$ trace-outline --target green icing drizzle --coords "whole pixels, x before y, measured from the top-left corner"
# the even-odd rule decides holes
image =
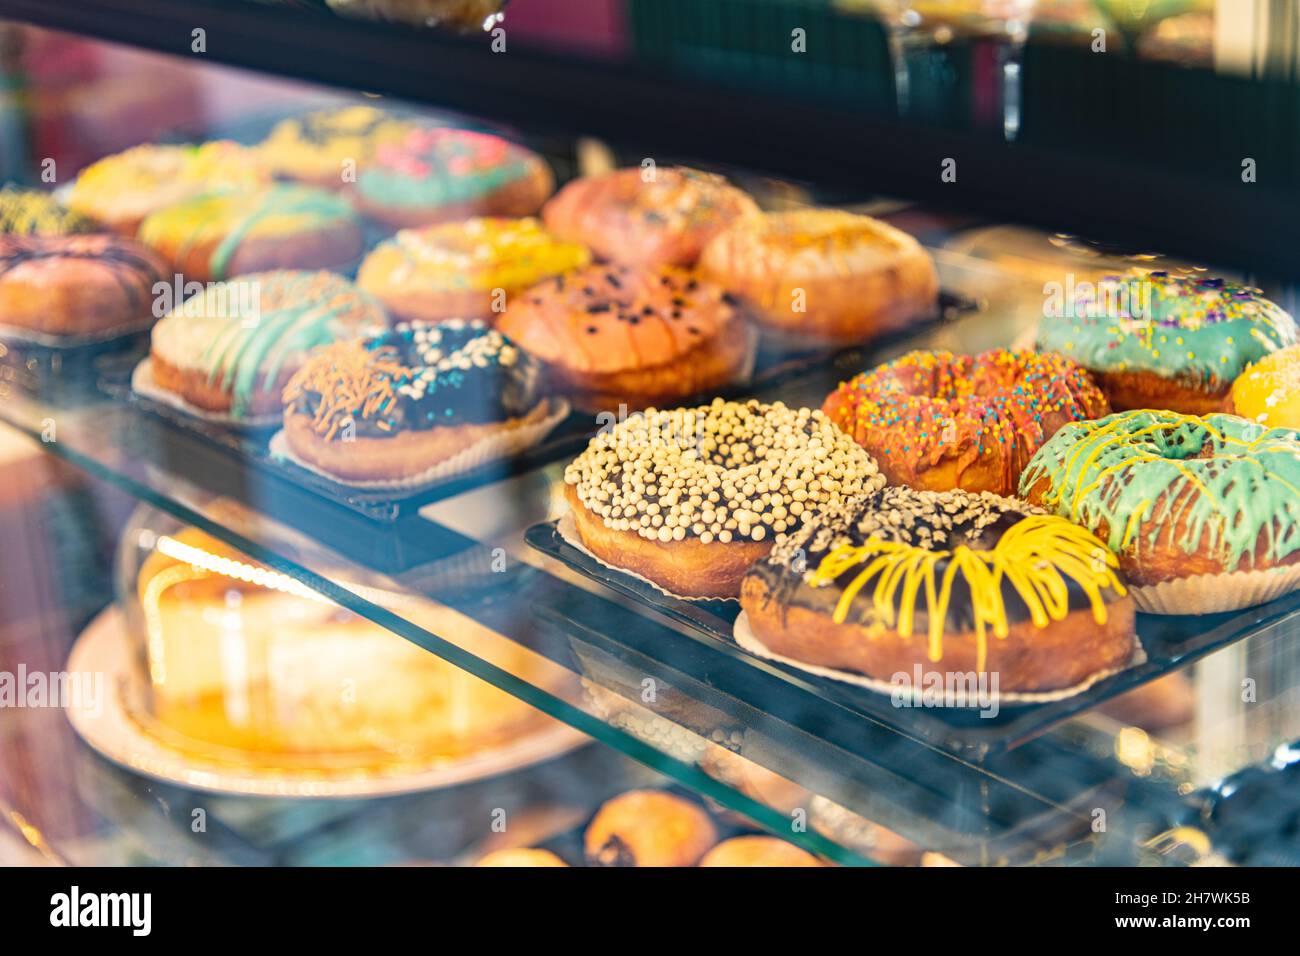
[[[1043,503],[1061,515],[1096,531],[1104,522],[1111,550],[1135,556],[1148,547],[1169,523],[1183,523],[1184,533],[1177,545],[1189,552],[1206,547],[1234,571],[1251,561],[1262,539],[1269,560],[1276,562],[1300,549],[1300,431],[1270,428],[1230,415],[1191,416],[1162,411],[1137,411],[1112,415],[1098,420],[1064,425],[1034,456],[1021,476],[1020,491],[1023,497],[1044,476],[1051,484]]]
[[[280,186],[261,194],[261,201],[258,206],[234,224],[212,254],[210,268],[213,276],[218,280],[226,278],[230,258],[259,223],[273,216],[309,216],[322,225],[335,221],[351,221],[354,217],[351,209],[342,199],[326,191],[292,186]]]
[[[383,313],[376,299],[338,278],[336,288],[321,288],[321,273],[285,272],[269,278],[253,276],[246,280],[262,282],[261,296],[273,303],[262,308],[260,318],[250,322],[247,316],[235,316],[200,356],[199,364],[207,368],[209,383],[232,391],[231,411],[237,416],[246,414],[255,390],[266,391],[274,386],[288,356],[335,340],[334,319],[370,310],[378,322]]]
[[[1037,348],[1062,354],[1096,372],[1147,371],[1169,378],[1190,379],[1211,387],[1232,382],[1247,366],[1270,352],[1297,342],[1297,325],[1289,314],[1255,290],[1217,278],[1134,271],[1124,275],[1107,277],[1094,284],[1081,284],[1061,314],[1045,315],[1038,327]]]

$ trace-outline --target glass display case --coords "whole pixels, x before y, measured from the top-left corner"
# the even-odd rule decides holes
[[[48,3],[0,0],[0,528],[0,714],[0,862],[93,864],[816,865],[1293,865],[1300,857],[1300,514],[1295,241],[1297,178],[1293,23],[1265,8],[1246,32],[1215,2],[901,2],[692,0]],[[1071,313],[1137,290],[1116,312]]]

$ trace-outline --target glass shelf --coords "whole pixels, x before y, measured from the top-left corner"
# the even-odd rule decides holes
[[[1129,735],[1093,728],[1092,744],[1080,745],[1076,724],[1041,729],[992,750],[910,732],[902,722],[822,696],[808,681],[729,648],[699,629],[620,596],[526,546],[524,529],[554,515],[563,459],[443,499],[392,522],[378,521],[240,463],[238,446],[215,444],[138,404],[97,391],[79,374],[66,389],[48,388],[39,400],[7,381],[0,396],[0,418],[44,444],[45,450],[221,539],[242,552],[680,783],[825,856],[856,863],[871,853],[853,845],[852,814],[962,862],[1093,859],[1128,860],[1142,841],[1165,829],[1184,812],[1180,791],[1232,768],[1229,752],[1217,744],[1162,780]],[[974,257],[937,251],[945,284],[983,302],[985,310],[857,358],[866,365],[920,344],[972,351],[1013,339],[1029,315],[1026,292]],[[490,647],[459,644],[455,626],[436,633],[415,616],[371,599],[374,587],[429,599],[491,630],[495,641],[520,644],[550,660],[570,678],[564,691],[496,665]],[[814,819],[837,832],[791,831],[789,815],[722,781],[737,755],[805,789]],[[1296,632],[1300,616],[1294,607],[1245,640],[1210,655],[1195,666],[1206,682],[1243,654],[1277,657]],[[1252,732],[1250,758],[1295,730],[1296,667],[1269,670],[1292,680],[1268,691],[1271,733]],[[818,401],[841,371],[831,368],[824,378],[778,387],[784,401]],[[1246,721],[1259,728],[1258,706],[1249,712],[1204,713],[1219,735]],[[1102,840],[1090,828],[1096,808],[1107,809],[1113,839]],[[1124,739],[1126,749],[1107,751],[1096,742]],[[111,374],[116,358],[97,365],[101,377]]]

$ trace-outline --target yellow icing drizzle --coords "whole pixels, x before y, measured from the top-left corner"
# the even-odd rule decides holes
[[[876,618],[905,637],[911,637],[917,598],[923,587],[928,625],[928,657],[933,663],[942,659],[942,642],[954,581],[961,574],[970,591],[977,643],[977,670],[986,669],[988,629],[999,639],[1008,635],[1008,619],[1002,592],[1003,580],[1009,581],[1025,605],[1036,628],[1064,619],[1069,611],[1068,579],[1074,581],[1088,596],[1097,625],[1106,623],[1107,613],[1102,592],[1107,589],[1122,597],[1127,591],[1116,573],[1118,559],[1094,534],[1054,515],[1030,515],[1006,531],[991,550],[975,550],[963,545],[951,550],[934,550],[874,537],[861,545],[842,545],[824,557],[808,581],[814,587],[826,586],[859,565],[866,565],[844,589],[832,617],[838,624],[846,621],[853,600],[875,580],[872,602]],[[940,577],[937,567],[945,559],[948,564]]]

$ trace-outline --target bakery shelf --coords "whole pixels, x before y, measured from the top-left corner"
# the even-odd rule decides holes
[[[916,733],[886,713],[851,706],[804,680],[726,646],[702,630],[665,617],[568,573],[558,562],[537,562],[522,539],[524,529],[546,514],[562,461],[471,489],[384,524],[271,474],[228,466],[239,450],[172,423],[117,395],[54,390],[38,400],[8,385],[0,417],[38,440],[45,435],[47,450],[163,509],[445,659],[725,805],[747,812],[775,831],[788,826],[786,818],[699,769],[702,754],[730,750],[814,792],[818,799],[894,830],[912,841],[970,862],[1132,853],[1138,834],[1158,831],[1180,812],[1175,789],[1143,779],[1112,755],[1081,753],[1041,727],[987,746]],[[459,645],[455,634],[436,633],[349,585],[353,577],[433,600],[559,664],[582,682],[569,694],[537,686]],[[922,332],[922,341],[972,349],[1013,333],[1015,310],[996,300],[987,314],[969,315]],[[957,258],[943,266],[949,279],[981,298],[990,284],[980,265]],[[1091,808],[1100,805],[1114,810],[1124,836],[1098,847],[1088,827]],[[829,387],[824,380],[794,379],[775,386],[790,401]],[[857,858],[852,848],[817,834],[805,834],[811,847],[845,860]],[[841,357],[841,362],[867,364],[918,343],[910,340],[887,342],[881,353]],[[656,702],[647,709],[640,700],[647,679],[656,687]],[[823,374],[834,380],[848,367],[832,365]]]

